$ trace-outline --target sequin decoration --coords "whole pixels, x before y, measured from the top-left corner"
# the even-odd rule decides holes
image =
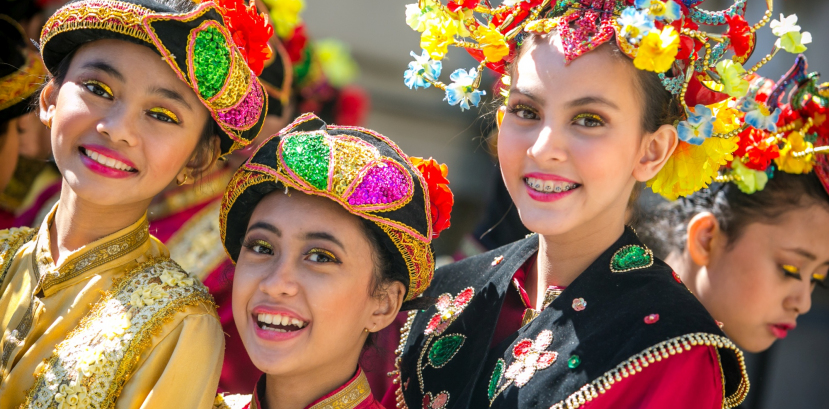
[[[512,381],[516,387],[521,387],[527,384],[536,371],[548,368],[557,359],[558,353],[553,351],[546,351],[546,348],[551,344],[553,337],[552,331],[548,330],[544,330],[537,336],[535,340],[525,339],[517,343],[513,348],[513,355],[515,359],[506,370],[505,377],[508,381]]]
[[[576,311],[583,311],[586,307],[587,304],[585,299],[583,298],[577,298],[573,300],[572,304],[572,308]]]
[[[579,356],[578,355],[574,355],[569,358],[567,362],[570,369],[574,369],[578,367],[580,365],[581,361]]]
[[[67,31],[89,29],[100,29],[130,36],[151,44],[150,38],[142,25],[142,18],[153,11],[135,4],[113,1],[101,0],[99,1],[90,1],[78,2],[62,7],[53,14],[45,24],[41,32],[40,46],[41,50],[49,40],[56,35]]]
[[[617,273],[625,272],[649,267],[653,265],[654,259],[652,251],[642,246],[636,245],[627,245],[618,250],[611,259],[610,268],[612,272]]]
[[[227,124],[236,130],[243,130],[248,129],[258,122],[265,100],[261,85],[252,76],[250,80],[250,88],[244,99],[237,105],[225,111],[221,111],[217,113],[217,119]]]
[[[434,271],[433,255],[429,244],[425,243],[421,240],[403,231],[384,224],[377,224],[390,238],[394,243],[406,263],[409,273],[409,287],[405,302],[416,297],[424,291],[431,281]]]
[[[376,148],[359,138],[346,136],[341,136],[330,141],[334,151],[334,165],[331,190],[334,195],[338,197],[342,197],[348,187],[358,176],[361,170],[372,161],[380,157],[379,151]]]
[[[247,95],[253,78],[250,70],[244,62],[244,59],[238,50],[233,50],[232,62],[229,76],[223,90],[215,96],[209,103],[212,108],[219,110],[223,110],[234,106]]]
[[[446,365],[462,347],[466,338],[464,335],[458,334],[450,334],[439,339],[433,344],[428,353],[428,361],[431,366],[435,368],[440,368]]]
[[[494,399],[500,383],[502,379],[505,366],[505,361],[499,358],[496,363],[489,383],[487,392],[490,403]]]
[[[449,398],[449,392],[443,391],[433,396],[431,392],[424,393],[422,409],[441,409],[445,408],[448,402]]]
[[[647,324],[652,324],[656,323],[659,319],[659,314],[650,314],[644,318],[644,322]]]
[[[499,264],[504,261],[504,256],[501,255],[494,258],[491,264],[491,266],[495,266]]]
[[[192,62],[196,86],[200,95],[205,99],[209,99],[218,93],[223,87],[229,71],[231,62],[229,44],[221,31],[212,25],[208,25],[196,34],[193,43]]]
[[[394,161],[388,160],[376,162],[367,172],[348,199],[348,203],[355,206],[372,205],[385,205],[392,204],[408,197],[414,188],[409,174]]]
[[[674,271],[672,271],[672,275],[675,281],[679,283],[680,284],[682,284],[682,281],[679,275]]]
[[[328,175],[330,150],[329,146],[325,144],[323,135],[319,134],[297,134],[286,137],[282,145],[281,155],[287,168],[315,188],[322,191],[326,191],[328,184]]]
[[[465,308],[474,296],[474,289],[467,288],[453,298],[449,293],[445,293],[439,296],[435,305],[437,312],[431,319],[424,332],[425,336],[433,334],[438,335],[450,325]]]

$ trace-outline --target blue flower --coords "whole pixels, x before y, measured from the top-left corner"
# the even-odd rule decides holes
[[[435,61],[431,59],[427,51],[423,50],[422,55],[419,56],[413,52],[409,54],[416,59],[408,64],[409,69],[404,72],[404,84],[411,89],[422,88],[427,88],[431,86],[431,82],[435,82],[440,75],[442,69],[442,65],[441,61]]]
[[[662,21],[664,20],[671,21],[677,20],[681,18],[681,6],[672,0],[665,1],[657,0],[635,0],[634,5],[637,9],[646,10],[656,19]]]
[[[637,10],[632,7],[627,7],[621,14],[617,21],[617,22],[621,28],[620,34],[630,43],[635,44],[639,42],[643,36],[647,35],[651,30],[655,30],[654,21],[646,11]]]
[[[688,112],[688,119],[679,123],[677,128],[679,138],[688,143],[695,145],[700,145],[708,138],[712,136],[714,127],[713,126],[714,118],[712,110],[704,105],[699,104],[694,107],[694,112]]]
[[[777,124],[781,111],[778,107],[774,112],[769,112],[768,107],[764,104],[758,104],[751,94],[745,98],[740,110],[746,113],[744,120],[746,124],[760,130],[765,130],[771,132],[777,132]]]
[[[446,87],[446,94],[444,99],[451,105],[455,105],[459,104],[462,110],[468,109],[472,106],[478,106],[482,95],[485,95],[485,91],[477,90],[473,85],[477,75],[477,69],[473,68],[468,71],[462,69],[458,69],[451,74],[450,78],[453,82]]]

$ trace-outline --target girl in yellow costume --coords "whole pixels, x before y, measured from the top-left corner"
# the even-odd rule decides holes
[[[52,77],[40,95],[41,120],[51,128],[52,151],[63,178],[61,198],[38,230],[24,228],[0,232],[0,408],[64,408],[211,407],[217,384],[224,349],[222,332],[208,290],[170,259],[167,249],[148,233],[146,212],[152,198],[172,181],[189,184],[220,157],[248,144],[259,132],[268,101],[255,75],[270,51],[266,44],[270,29],[252,9],[159,0],[121,1],[86,0],[68,4],[51,17],[42,31],[39,50]]]

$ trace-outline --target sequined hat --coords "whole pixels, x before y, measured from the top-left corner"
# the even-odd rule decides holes
[[[452,0],[444,4],[439,0],[421,0],[406,7],[406,23],[420,34],[421,54],[411,53],[415,59],[404,74],[404,82],[410,88],[426,88],[434,86],[445,91],[445,100],[464,109],[478,105],[485,92],[479,89],[485,66],[502,75],[504,98],[508,99],[509,77],[505,68],[516,58],[519,46],[529,34],[555,34],[560,38],[566,63],[608,42],[614,42],[638,69],[654,72],[684,111],[684,120],[677,124],[680,143],[668,162],[648,184],[651,189],[669,199],[686,196],[709,185],[737,148],[737,137],[746,127],[727,121],[733,117],[724,109],[746,95],[749,78],[781,49],[795,54],[803,52],[812,39],[808,32],[801,32],[795,14],[772,21],[772,1],[767,0],[767,11],[761,21],[752,25],[744,19],[747,0],[735,0],[733,5],[722,11],[707,11],[702,8],[703,0],[506,0],[496,6],[482,0]],[[442,60],[450,45],[463,48],[481,63],[475,68],[455,70],[450,77],[451,83],[440,82]],[[773,44],[769,44],[770,52],[751,67],[742,67],[758,46],[756,31],[771,21],[772,33],[780,38]],[[720,28],[708,33],[705,27],[728,27],[724,34]]]
[[[163,3],[152,0],[81,0],[72,2],[56,11],[43,27],[40,42],[41,55],[47,68],[53,73],[63,59],[83,44],[100,39],[118,39],[147,46],[160,54],[180,79],[191,87],[221,129],[221,156],[248,145],[259,134],[267,108],[267,96],[256,76],[272,53],[267,43],[273,29],[253,7],[245,7],[240,0],[200,3],[187,13],[180,13]]]
[[[352,214],[371,222],[370,226],[383,243],[383,247],[392,255],[394,274],[408,278],[407,302],[421,294],[431,281],[435,264],[430,242],[442,229],[448,227],[453,195],[447,185],[445,165],[437,165],[434,161],[408,157],[390,139],[365,128],[329,125],[311,113],[298,118],[281,132],[268,138],[240,168],[229,183],[223,201],[220,215],[221,237],[226,250],[234,262],[238,259],[251,212],[266,194],[285,187],[333,200]]]
[[[32,99],[35,95],[47,73],[37,54],[30,50],[26,49],[25,35],[21,26],[7,15],[0,14],[0,92],[0,124],[25,114],[32,107]]]

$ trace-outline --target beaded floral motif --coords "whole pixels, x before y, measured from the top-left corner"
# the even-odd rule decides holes
[[[435,368],[440,368],[446,365],[462,347],[466,338],[463,334],[449,334],[437,340],[429,350],[428,357],[428,361],[429,365]]]
[[[504,360],[500,359],[496,363],[490,382],[488,390],[488,396],[491,402],[502,392],[512,384],[519,388],[527,384],[538,370],[546,369],[554,363],[558,356],[558,352],[545,350],[551,345],[553,337],[552,331],[544,330],[538,334],[535,340],[524,339],[515,344],[512,351],[514,361],[504,370],[506,365]]]
[[[466,307],[474,296],[474,289],[470,287],[463,290],[454,299],[449,293],[445,293],[439,296],[435,306],[438,311],[430,320],[424,332],[425,335],[440,335],[460,314]]]
[[[199,283],[184,286],[163,284],[161,277],[166,273],[169,277],[175,272],[184,274],[174,262],[164,257],[142,264],[115,284],[82,320],[78,326],[57,346],[53,354],[36,373],[34,386],[28,391],[24,407],[43,409],[56,406],[66,408],[112,408],[125,383],[136,368],[140,354],[150,345],[151,338],[176,314],[188,306],[199,305],[212,305],[212,298],[205,287]],[[167,296],[156,297],[161,292]],[[136,303],[136,293],[141,301]]]
[[[422,406],[423,409],[444,409],[448,403],[450,394],[446,391],[442,391],[433,396],[431,392],[427,392],[423,397]]]
[[[636,245],[627,245],[616,251],[612,257],[610,264],[610,268],[613,273],[619,273],[631,271],[639,269],[651,267],[654,262],[654,258],[652,250],[642,246]]]

